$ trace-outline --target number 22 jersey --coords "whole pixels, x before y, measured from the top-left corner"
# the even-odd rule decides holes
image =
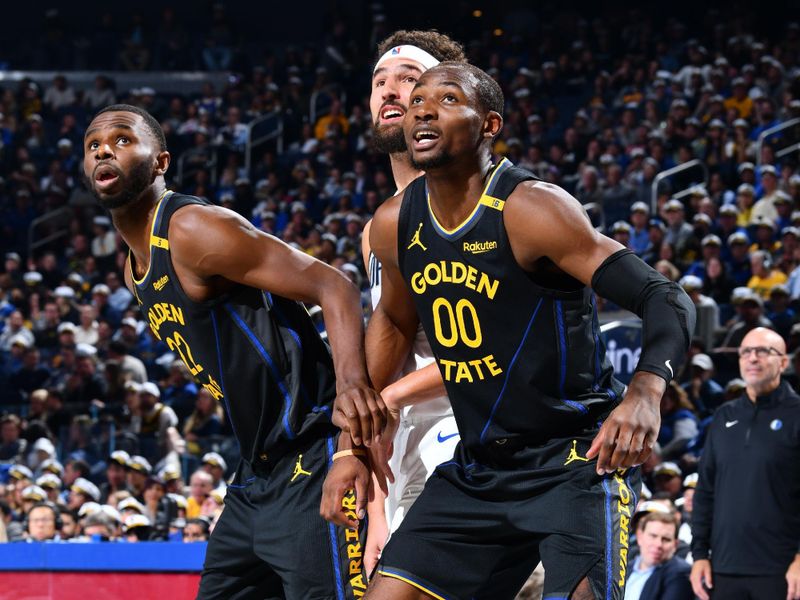
[[[159,202],[154,215],[150,241],[150,265],[142,279],[136,280],[133,255],[129,254],[135,294],[141,310],[154,335],[165,343],[187,366],[195,380],[217,400],[224,403],[244,459],[253,465],[264,466],[292,450],[296,439],[312,432],[314,436],[333,429],[330,418],[335,391],[332,357],[302,304],[250,287],[237,284],[225,295],[206,302],[196,302],[188,297],[181,286],[171,260],[168,232],[170,220],[177,211],[187,205],[209,205],[205,200],[167,191]]]

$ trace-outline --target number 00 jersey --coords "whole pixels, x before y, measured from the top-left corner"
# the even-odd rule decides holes
[[[190,204],[208,205],[205,200],[167,191],[157,206],[151,231],[149,268],[141,280],[133,279],[136,297],[154,335],[165,343],[186,365],[195,379],[219,401],[224,402],[244,459],[252,463],[271,461],[286,452],[292,441],[316,425],[330,426],[330,408],[335,395],[335,383],[331,356],[302,305],[251,287],[240,285],[221,297],[207,302],[195,302],[185,295],[171,262],[168,235],[170,218],[179,209]],[[135,274],[133,254],[130,254],[132,274]]]
[[[520,182],[537,178],[504,159],[491,173],[483,193],[473,213],[456,229],[449,232],[437,222],[429,203],[424,176],[417,179],[406,189],[400,212],[398,230],[399,267],[407,283],[445,383],[464,444],[470,450],[490,443],[512,439],[535,445],[594,426],[618,403],[624,387],[613,376],[599,332],[593,291],[576,283],[575,290],[549,289],[536,283],[532,275],[520,268],[513,255],[503,221],[504,202]]]

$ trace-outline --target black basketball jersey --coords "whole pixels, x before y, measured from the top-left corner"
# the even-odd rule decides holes
[[[178,280],[170,257],[168,233],[170,220],[176,210],[189,204],[209,205],[205,200],[167,191],[157,206],[151,232],[149,269],[141,280],[133,278],[136,298],[153,334],[182,359],[194,378],[218,400],[224,402],[244,458],[250,462],[270,460],[288,451],[293,440],[317,425],[330,427],[331,404],[335,396],[335,382],[330,352],[315,328],[304,306],[299,303],[250,287],[239,285],[223,296],[206,302],[196,302],[187,297]],[[130,253],[131,267],[134,275],[134,256]]]
[[[549,289],[540,284],[515,261],[503,222],[504,202],[520,182],[537,178],[503,159],[490,175],[483,193],[472,214],[456,229],[448,231],[438,223],[431,209],[424,177],[417,178],[406,190],[399,215],[398,242],[399,266],[408,286],[443,377],[465,447],[474,449],[489,443],[517,438],[521,442],[535,444],[595,426],[619,401],[624,386],[612,377],[612,368],[600,339],[594,295],[590,289],[577,283],[574,290]]]

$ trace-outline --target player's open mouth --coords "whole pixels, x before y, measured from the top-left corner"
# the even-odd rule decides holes
[[[119,174],[116,169],[110,166],[99,166],[95,172],[95,186],[99,189],[105,189],[110,187],[116,183],[119,179]]]
[[[380,117],[381,123],[393,123],[402,120],[405,115],[405,110],[397,105],[387,105],[380,110]]]
[[[440,137],[439,133],[433,129],[425,128],[423,129],[419,129],[414,132],[412,136],[414,148],[420,150],[428,149],[436,144]]]

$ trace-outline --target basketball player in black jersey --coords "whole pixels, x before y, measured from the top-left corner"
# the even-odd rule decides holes
[[[339,600],[362,596],[366,587],[361,565],[359,531],[353,528],[363,516],[370,476],[362,448],[354,448],[351,437],[370,446],[385,426],[385,406],[368,384],[363,344],[363,329],[358,292],[340,272],[259,231],[235,213],[197,198],[168,191],[163,178],[171,162],[162,130],[153,117],[140,108],[116,104],[97,113],[85,135],[84,173],[99,203],[110,211],[114,224],[130,248],[124,276],[154,334],[180,356],[198,383],[225,405],[243,456],[226,496],[225,509],[209,541],[199,598],[327,598]],[[340,492],[354,484],[357,496],[344,495],[348,529],[337,529],[320,518],[319,507],[325,474],[327,486]],[[318,304],[323,308],[333,357],[325,346],[300,301]],[[358,434],[337,436],[332,417],[341,423],[349,419]]]
[[[479,68],[457,63],[443,63],[423,73],[411,94],[403,126],[413,165],[426,172],[377,211],[370,234],[371,248],[383,265],[382,318],[371,321],[366,338],[372,381],[380,390],[404,361],[420,321],[429,339],[453,407],[461,438],[452,461],[440,465],[386,548],[367,596],[370,600],[427,598],[492,599],[512,598],[541,557],[545,570],[544,598],[622,599],[631,521],[640,484],[637,466],[647,458],[659,431],[659,401],[674,371],[683,361],[694,324],[693,305],[678,286],[666,280],[615,241],[596,232],[578,202],[562,190],[505,161],[491,164],[491,145],[502,126],[503,97],[498,85]],[[599,337],[594,294],[590,289],[643,317],[643,348],[638,368],[627,390],[616,380]]]

